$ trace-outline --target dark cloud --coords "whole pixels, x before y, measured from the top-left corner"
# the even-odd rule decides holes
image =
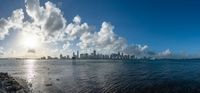
[[[28,49],[27,53],[36,53],[36,50],[34,49]]]

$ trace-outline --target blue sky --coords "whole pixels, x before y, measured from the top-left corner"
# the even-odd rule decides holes
[[[130,44],[132,43],[147,44],[152,48],[156,50],[160,50],[168,48],[174,51],[180,51],[195,52],[200,51],[200,44],[198,44],[200,32],[200,1],[196,0],[138,0],[88,0],[80,2],[77,0],[73,0],[69,1],[65,0],[63,4],[62,8],[68,12],[64,12],[70,15],[74,15],[78,14],[82,16],[83,20],[85,20],[89,23],[94,24],[99,23],[102,21],[107,20],[111,22],[115,27],[115,31],[120,35],[127,38],[127,39]],[[64,4],[67,4],[66,7]]]
[[[147,44],[148,45],[155,50],[162,50],[168,48],[178,52],[182,51],[191,52],[191,53],[199,51],[200,53],[200,44],[197,43],[200,39],[200,1],[196,0],[139,0],[63,0],[61,7],[65,14],[67,18],[72,19],[72,17],[78,14],[82,17],[82,19],[90,24],[94,24],[98,26],[102,21],[106,20],[110,22],[115,26],[115,32],[121,36],[126,37],[129,43]]]
[[[115,32],[121,36],[126,37],[129,43],[147,44],[148,45],[155,50],[162,50],[168,48],[178,52],[183,51],[189,52],[191,53],[196,52],[194,53],[200,52],[200,44],[197,43],[200,39],[200,1],[196,0],[138,0],[83,0],[63,0],[61,7],[65,14],[67,18],[72,19],[72,17],[78,14],[82,17],[82,19],[90,24],[94,24],[98,26],[102,21],[106,20],[110,22],[115,26]]]
[[[63,15],[66,19],[68,23],[73,21],[74,16],[78,15],[82,17],[82,22],[86,22],[90,25],[95,26],[96,29],[100,29],[103,21],[111,22],[114,27],[115,27],[114,32],[118,35],[125,38],[128,42],[128,44],[137,44],[148,45],[152,50],[157,51],[161,51],[167,49],[177,52],[197,53],[200,52],[200,43],[197,42],[200,40],[200,1],[196,0],[49,0],[58,6],[63,13]],[[12,11],[18,8],[22,8],[25,9],[24,0],[2,0],[0,4],[0,17],[6,18],[11,15]],[[48,0],[42,0],[40,3],[42,6]]]

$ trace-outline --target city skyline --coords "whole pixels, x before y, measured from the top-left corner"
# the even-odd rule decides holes
[[[183,2],[176,0],[161,1],[157,0],[150,0],[134,1],[126,0],[122,2],[119,0],[100,0],[94,1],[90,0],[82,1],[77,0],[73,1],[69,0],[57,0],[59,1],[51,0],[22,0],[16,1],[2,0],[0,9],[3,13],[0,14],[0,58],[11,57],[20,57],[18,58],[28,57],[37,58],[43,56],[56,56],[60,54],[73,56],[72,52],[77,50],[81,53],[88,53],[96,50],[98,53],[107,54],[122,52],[129,55],[134,55],[140,57],[170,58],[195,58],[200,57],[200,46],[198,43],[200,33],[199,32],[199,25],[200,19],[198,11],[200,8],[199,1],[189,1]],[[116,2],[113,5],[112,2]]]
[[[200,73],[200,43],[198,43],[200,39],[200,0],[0,0],[0,89],[0,93],[200,93],[200,79],[198,78]]]
[[[113,53],[109,54],[104,54],[96,52],[96,50],[92,50],[94,51],[90,53],[79,53],[79,50],[77,50],[75,54],[75,52],[72,53],[72,56],[68,55],[65,55],[61,54],[58,56],[53,56],[55,57],[51,56],[44,56],[39,59],[45,60],[46,59],[51,59],[49,60],[54,59],[73,59],[71,60],[75,59],[73,60],[78,59],[106,59],[119,60],[123,60],[138,59],[155,59],[153,58],[148,58],[146,57],[140,58],[134,55],[125,54],[122,52]]]

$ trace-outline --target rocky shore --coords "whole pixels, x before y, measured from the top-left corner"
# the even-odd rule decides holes
[[[6,73],[0,72],[0,93],[30,93],[29,89],[25,81],[15,78],[9,75],[7,74],[9,73]]]

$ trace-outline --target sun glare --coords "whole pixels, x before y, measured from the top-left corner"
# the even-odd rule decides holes
[[[26,47],[31,48],[35,48],[37,44],[37,43],[34,37],[26,37],[25,39],[24,37],[24,42],[23,42]]]
[[[27,34],[25,34],[21,37],[21,41],[22,45],[26,48],[37,48],[39,44],[39,40],[38,39],[35,35],[29,34],[25,33]]]

